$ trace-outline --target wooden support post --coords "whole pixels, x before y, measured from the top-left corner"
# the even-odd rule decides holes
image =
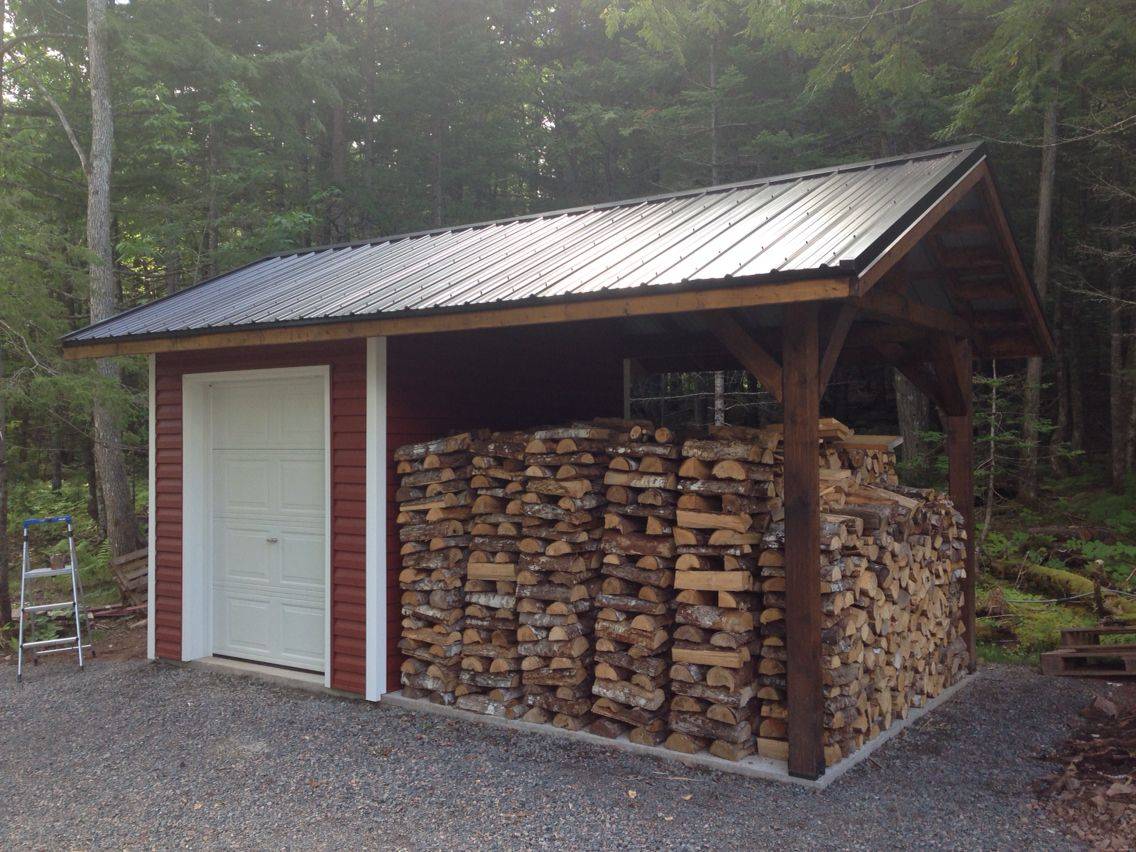
[[[819,365],[817,307],[806,303],[786,306],[782,378],[784,418],[784,452],[786,617],[788,732],[788,769],[792,776],[815,779],[824,773],[821,644],[822,617],[821,613],[819,515]]]
[[[969,341],[953,342],[957,356],[955,360],[960,368],[960,380],[965,401],[965,413],[946,417],[949,470],[949,489],[952,502],[964,516],[967,533],[966,560],[966,577],[963,584],[964,602],[963,614],[969,658],[969,670],[973,672],[977,666],[975,597],[977,564],[975,548],[974,513],[972,390],[972,357]]]

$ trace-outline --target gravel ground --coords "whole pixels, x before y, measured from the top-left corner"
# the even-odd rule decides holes
[[[41,665],[16,689],[14,666],[0,666],[0,831],[8,848],[144,847],[151,846],[462,848],[854,848],[1062,849],[1074,845],[1034,807],[1029,784],[1048,769],[1036,756],[1064,738],[1091,689],[1081,681],[1042,678],[1020,667],[985,666],[976,682],[823,792],[706,771],[605,749],[276,687],[248,679],[138,661],[99,661],[81,675],[64,665]]]

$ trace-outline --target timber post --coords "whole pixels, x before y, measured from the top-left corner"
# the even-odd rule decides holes
[[[818,518],[820,511],[818,450],[819,440],[819,382],[818,311],[814,302],[786,306],[783,364],[785,533],[786,619],[788,726],[788,770],[792,776],[815,779],[824,773],[821,641],[822,617],[819,560],[820,547]]]
[[[977,666],[976,627],[976,578],[977,566],[974,523],[973,442],[973,403],[972,378],[973,362],[970,341],[960,340],[953,344],[956,350],[955,362],[958,366],[960,388],[964,404],[962,413],[946,417],[949,472],[949,491],[952,502],[963,515],[966,532],[966,576],[963,584],[964,596],[963,614],[969,659],[969,671],[974,672]]]

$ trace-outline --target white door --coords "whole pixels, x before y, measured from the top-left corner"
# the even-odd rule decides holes
[[[327,474],[325,467],[325,394],[323,377],[213,382],[209,389],[211,429],[210,465],[213,653],[319,672],[325,670],[327,542],[326,538]]]

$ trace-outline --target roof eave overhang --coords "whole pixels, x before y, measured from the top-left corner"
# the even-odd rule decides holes
[[[854,287],[856,297],[863,298],[921,240],[926,237],[954,206],[973,190],[979,191],[988,211],[993,238],[1006,261],[1029,341],[1019,339],[994,346],[975,333],[976,354],[986,357],[1026,357],[1052,355],[1055,350],[1055,342],[1036,289],[1025,268],[1019,247],[1009,225],[989,162],[981,146],[976,146],[969,156],[939,187],[937,197],[935,192],[928,193],[928,203],[901,222],[895,231],[867,250],[862,257]]]
[[[800,302],[848,299],[863,302],[877,283],[967,194],[977,189],[986,205],[993,237],[1005,259],[1022,317],[1023,334],[999,341],[985,341],[980,334],[955,329],[956,334],[974,338],[976,354],[983,357],[1026,357],[1053,353],[1054,340],[1005,215],[986,156],[979,145],[974,147],[965,159],[891,231],[862,253],[856,263],[783,275],[770,275],[608,291],[602,293],[410,311],[397,314],[322,318],[99,338],[63,338],[65,358],[76,359],[235,347],[320,342],[356,338],[485,329],[713,310],[739,309]]]
[[[855,277],[853,271],[835,268],[792,277],[759,277],[604,292],[603,296],[544,298],[513,302],[367,316],[339,317],[105,338],[63,341],[64,355],[68,360],[219,348],[316,342],[371,337],[461,331],[703,311],[738,309],[801,302],[846,299],[852,296]]]

